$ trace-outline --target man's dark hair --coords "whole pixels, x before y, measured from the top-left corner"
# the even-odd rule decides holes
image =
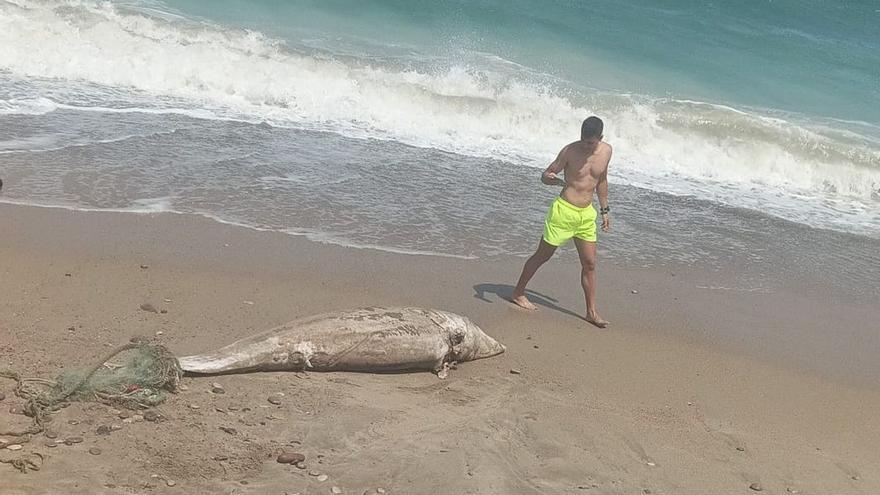
[[[590,138],[597,138],[602,136],[604,125],[602,120],[595,116],[590,116],[583,121],[581,131],[581,139],[584,140]]]

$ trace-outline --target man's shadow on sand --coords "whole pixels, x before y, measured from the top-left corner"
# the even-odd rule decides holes
[[[516,306],[511,300],[515,287],[510,285],[502,284],[492,284],[485,283],[472,286],[475,292],[474,297],[489,304],[494,302],[486,297],[487,293],[494,294],[509,304]],[[558,305],[558,300],[552,297],[532,290],[526,289],[526,294],[531,302],[536,305],[545,307],[579,319],[584,320],[583,316]]]

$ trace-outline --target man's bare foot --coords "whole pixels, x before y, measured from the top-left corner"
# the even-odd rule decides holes
[[[590,323],[600,328],[606,328],[610,323],[609,321],[605,320],[596,313],[594,312],[592,313],[587,313],[585,320]]]
[[[535,310],[538,308],[534,304],[530,302],[526,296],[523,294],[521,295],[515,295],[511,297],[510,301],[520,307],[530,310]]]

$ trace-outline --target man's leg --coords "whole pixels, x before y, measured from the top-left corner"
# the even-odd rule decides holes
[[[605,328],[609,322],[600,317],[596,309],[596,278],[595,273],[597,261],[596,243],[583,240],[583,239],[576,238],[574,239],[582,267],[581,281],[585,297],[587,311],[585,319],[589,322],[601,328]]]
[[[541,265],[548,261],[554,254],[556,247],[548,243],[542,238],[536,251],[525,263],[520,277],[516,287],[511,297],[511,301],[521,307],[532,310],[538,309],[528,299],[525,295],[525,287]]]

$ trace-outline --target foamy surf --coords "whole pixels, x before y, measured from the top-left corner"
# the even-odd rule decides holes
[[[350,55],[335,57],[331,51],[310,51],[303,45],[272,38],[258,32],[188,18],[157,3],[126,5],[85,1],[50,2],[21,0],[0,3],[0,115],[21,120],[31,116],[76,115],[80,112],[265,124],[281,128],[327,132],[348,138],[384,140],[476,158],[494,159],[543,168],[562,144],[575,138],[582,117],[597,112],[608,122],[606,137],[615,147],[613,181],[671,194],[698,198],[756,210],[815,227],[817,217],[836,212],[821,226],[880,236],[880,148],[870,126],[853,125],[844,130],[801,116],[786,116],[732,106],[593,90],[481,51],[472,60],[489,60],[483,65],[446,60],[391,57],[388,63]],[[140,133],[106,137],[100,132],[53,144],[38,136],[14,136],[3,140],[5,153],[56,150],[77,146],[92,148],[121,140],[142,141]],[[125,198],[112,198],[113,209]]]

